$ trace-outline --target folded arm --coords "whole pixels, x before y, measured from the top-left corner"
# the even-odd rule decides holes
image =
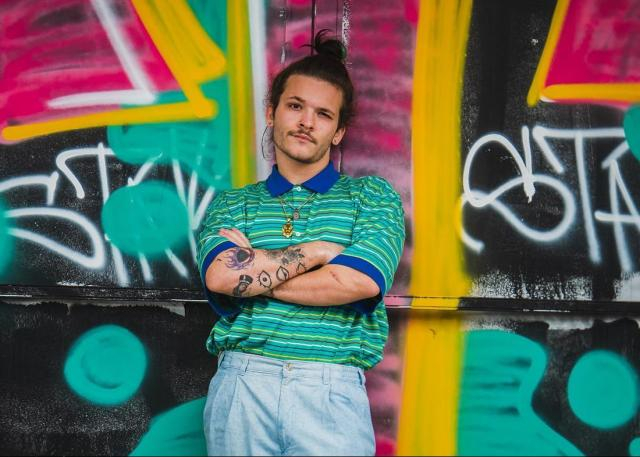
[[[377,296],[381,292],[376,283],[368,276],[347,266],[337,265],[325,265],[318,269],[288,280],[272,289],[269,295],[279,300],[306,306],[338,306]]]
[[[272,250],[256,249],[249,247],[239,246],[228,249],[219,254],[207,269],[205,278],[206,286],[211,291],[237,297],[249,297],[262,294],[303,273],[310,269],[326,263],[337,254],[331,244],[319,241],[314,241],[284,248]]]

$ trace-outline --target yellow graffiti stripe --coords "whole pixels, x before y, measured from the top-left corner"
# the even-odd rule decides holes
[[[467,294],[470,282],[464,271],[462,248],[455,226],[460,217],[458,200],[461,190],[460,118],[464,64],[473,0],[441,1],[421,0],[416,45],[413,82],[412,134],[414,247],[410,292],[412,296],[445,297],[449,298],[414,299],[412,307],[432,309],[411,311],[406,335],[403,380],[403,395],[399,421],[398,455],[454,455],[456,451],[456,429],[462,338],[456,298]]]
[[[47,121],[7,127],[2,130],[2,137],[8,141],[20,141],[38,136],[77,129],[114,125],[137,124],[172,121],[187,121],[196,118],[204,119],[215,117],[218,111],[217,104],[202,93],[198,83],[222,75],[227,67],[223,53],[210,39],[187,4],[184,0],[132,0],[137,12],[151,37],[189,101],[168,104],[113,110]]]
[[[541,93],[541,98],[553,100],[597,100],[617,102],[626,102],[635,103],[640,102],[640,84],[636,83],[607,83],[603,84],[560,84],[548,86],[543,89]]]
[[[222,52],[208,37],[197,19],[190,10],[185,0],[131,0],[135,8],[149,34],[193,108],[194,114],[199,118],[205,119],[212,117],[212,104],[199,87],[198,82],[220,76],[224,71],[226,64]],[[197,53],[198,46],[202,48],[202,53]],[[205,61],[204,65],[199,65],[199,61]],[[194,79],[191,75],[198,75]]]
[[[527,102],[530,107],[535,106],[540,99],[540,95],[546,82],[548,73],[551,63],[560,35],[569,6],[571,0],[558,0],[556,6],[545,45],[543,52],[530,88],[527,97]]]
[[[456,433],[462,351],[464,345],[459,314],[448,311],[410,310],[409,323],[406,332],[403,381],[402,389],[403,393],[399,422],[397,455],[456,455]]]
[[[223,75],[226,69],[225,57],[221,49],[212,41],[207,33],[202,27],[198,19],[185,1],[163,0],[156,0],[158,11],[162,16],[160,20],[171,38],[171,43],[174,51],[180,59],[180,64],[184,66],[185,72],[195,81],[201,83],[214,79]]]
[[[231,157],[232,183],[233,187],[240,187],[255,181],[255,171],[254,132],[252,72],[250,50],[248,7],[244,0],[234,0],[229,2],[227,7],[229,78],[230,92],[231,122]]]
[[[457,202],[461,192],[460,139],[460,116],[464,59],[467,35],[458,29],[463,28],[468,31],[472,0],[459,0],[444,2],[422,1],[417,35],[415,64],[413,80],[412,141],[413,184],[414,259],[422,260],[413,264],[410,289],[410,295],[428,297],[457,297],[467,292],[469,283],[468,279],[462,271],[462,247],[454,226],[459,210]],[[414,306],[428,305],[429,301],[415,299]],[[457,308],[456,300],[451,305],[438,304],[450,308]]]
[[[9,141],[19,141],[43,135],[71,130],[88,128],[100,126],[163,122],[168,120],[177,121],[183,121],[192,120],[194,116],[192,104],[186,102],[163,105],[110,111],[76,117],[18,126],[10,126],[2,130],[2,137]],[[212,103],[212,117],[217,116],[217,105]]]

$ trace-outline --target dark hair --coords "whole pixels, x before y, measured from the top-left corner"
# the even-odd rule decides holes
[[[313,44],[304,45],[312,48],[315,53],[292,63],[275,76],[271,85],[268,101],[275,111],[278,105],[288,79],[291,75],[304,75],[325,81],[339,88],[342,93],[342,105],[340,109],[338,121],[338,128],[346,127],[352,119],[354,112],[354,88],[344,63],[346,56],[346,48],[339,40],[324,38],[329,29],[323,29],[316,34]]]

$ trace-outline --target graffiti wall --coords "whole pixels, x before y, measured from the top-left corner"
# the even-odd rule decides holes
[[[203,345],[216,316],[204,302],[195,264],[195,235],[215,193],[268,176],[271,158],[263,157],[264,101],[269,79],[288,63],[310,52],[304,46],[319,29],[327,28],[344,40],[350,50],[347,63],[357,89],[357,117],[340,148],[330,152],[340,171],[356,176],[375,174],[387,178],[401,194],[406,215],[407,242],[394,285],[387,295],[390,334],[383,361],[366,375],[379,455],[640,455],[638,329],[640,226],[638,173],[640,166],[640,0],[451,0],[255,0],[239,1],[171,0],[22,0],[0,3],[0,348],[0,452],[8,454],[69,454],[200,455],[205,452],[200,414],[215,362]]]
[[[410,289],[413,307],[426,312],[411,314],[406,327],[397,453],[480,455],[591,455],[614,453],[634,455],[637,451],[636,362],[633,338],[637,312],[637,186],[634,178],[638,165],[635,155],[638,51],[633,44],[640,25],[637,21],[638,2],[561,1],[509,2],[458,1],[447,4],[420,1],[413,78],[412,120],[413,208],[414,239]],[[562,314],[536,314],[540,311],[562,310]],[[481,311],[473,314],[460,313],[460,308]]]
[[[254,84],[265,46],[251,37],[249,23],[265,24],[264,6],[255,2],[122,0],[24,0],[0,3],[0,270],[1,396],[3,409],[0,444],[2,454],[204,454],[201,413],[208,382],[215,370],[215,360],[204,351],[204,342],[216,317],[204,302],[195,260],[195,237],[208,205],[217,192],[255,180]]]
[[[251,70],[238,74],[238,69],[249,68],[248,9],[236,3],[193,1],[164,2],[146,1],[33,1],[3,2],[0,47],[3,65],[0,102],[3,107],[0,123],[0,189],[3,201],[3,244],[13,255],[3,262],[3,289],[10,295],[45,296],[128,296],[132,298],[167,296],[194,298],[199,284],[194,265],[195,233],[215,192],[241,183],[251,175],[253,127],[252,107]]]

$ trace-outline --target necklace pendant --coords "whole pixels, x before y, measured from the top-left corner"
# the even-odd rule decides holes
[[[300,215],[299,216],[299,212],[296,208],[296,210],[294,210],[293,214],[293,218],[294,220],[298,220]]]
[[[287,218],[287,219],[286,223],[282,226],[282,233],[285,238],[289,238],[292,236],[293,232],[293,226],[291,223],[291,219]]]

